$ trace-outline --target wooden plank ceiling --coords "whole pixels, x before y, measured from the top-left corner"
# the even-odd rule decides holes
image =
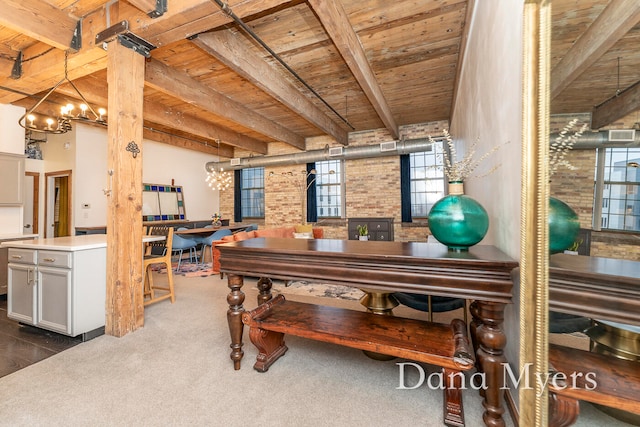
[[[167,11],[152,19],[156,1],[143,0],[4,0],[0,13],[0,102],[30,107],[45,92],[64,76],[64,56],[78,21],[82,23],[82,48],[68,53],[68,75],[94,107],[107,105],[106,51],[95,43],[95,34],[126,20],[132,33],[156,46],[147,62],[144,107],[145,137],[209,153],[219,152],[222,157],[233,157],[235,148],[255,154],[267,154],[268,144],[278,140],[304,151],[306,138],[328,134],[339,144],[346,144],[349,132],[385,128],[397,138],[398,126],[450,118],[465,27],[473,0],[233,0],[167,0]],[[554,0],[552,38],[552,113],[586,112],[640,80],[640,7],[635,0]],[[75,93],[63,84],[51,98],[61,103]],[[11,79],[12,69],[19,54],[23,57],[21,77]],[[638,109],[631,97],[624,107]],[[60,109],[55,104],[42,105],[52,111]]]

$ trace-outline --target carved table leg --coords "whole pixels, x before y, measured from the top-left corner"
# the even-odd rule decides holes
[[[506,342],[506,337],[501,326],[503,322],[505,304],[482,301],[475,301],[472,305],[472,314],[474,318],[471,332],[477,357],[479,369],[485,376],[486,387],[483,404],[485,410],[483,417],[486,426],[504,427],[505,423],[502,416],[505,411],[502,405],[504,394],[504,365],[507,361],[503,353]]]
[[[462,372],[444,368],[443,373],[446,382],[446,386],[444,389],[444,424],[448,426],[464,427],[464,413],[462,401],[462,379],[464,375]]]
[[[243,285],[243,276],[231,274],[228,274],[228,286],[231,290],[227,297],[229,308],[227,312],[227,317],[231,339],[231,353],[230,357],[234,364],[234,369],[239,370],[244,353],[242,349],[243,343],[242,341],[244,325],[242,322],[242,315],[245,311],[243,304],[245,296],[241,289]]]
[[[260,372],[266,372],[272,364],[288,350],[288,349],[284,341],[284,333],[265,330],[255,327],[251,327],[249,333],[251,341],[259,351],[256,362],[254,365],[254,369]]]
[[[263,277],[258,280],[257,285],[259,292],[257,296],[257,304],[260,305],[263,303],[272,299],[271,288],[272,290],[272,283],[271,278]]]
[[[564,427],[569,426],[575,423],[579,414],[579,401],[575,399],[556,394],[557,393],[549,392],[549,427]]]
[[[400,304],[391,293],[385,292],[373,291],[365,289],[361,289],[364,293],[360,300],[360,303],[367,308],[367,311],[375,314],[393,316],[392,310]],[[365,350],[362,351],[368,357],[375,360],[386,361],[395,359],[396,357]]]
[[[472,316],[472,320],[469,324],[469,333],[471,341],[473,348],[474,354],[478,354],[478,348],[479,348],[477,336],[477,329],[482,323],[479,317],[478,310],[477,302],[473,301],[469,306],[469,310]],[[479,359],[476,356],[476,367],[479,372],[483,371],[482,370]],[[482,385],[478,377],[475,377],[474,386],[479,387]],[[479,391],[481,396],[484,397],[485,394],[484,389],[480,388]]]

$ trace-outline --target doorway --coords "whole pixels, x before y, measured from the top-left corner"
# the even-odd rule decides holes
[[[45,224],[45,237],[59,237],[71,235],[72,217],[72,170],[50,172],[45,174],[46,187]]]
[[[36,172],[25,172],[23,216],[23,234],[38,234],[39,226],[39,186],[40,174]]]

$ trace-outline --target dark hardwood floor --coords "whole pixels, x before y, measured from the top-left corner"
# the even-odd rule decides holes
[[[69,337],[26,325],[22,325],[7,317],[7,302],[6,295],[1,295],[0,300],[0,377],[5,376],[74,346],[82,342],[81,337]]]

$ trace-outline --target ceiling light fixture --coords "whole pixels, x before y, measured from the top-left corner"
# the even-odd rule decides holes
[[[207,176],[206,181],[210,188],[213,190],[223,191],[228,189],[231,185],[233,178],[232,174],[228,171],[224,171],[221,167],[219,170],[215,169],[209,170],[207,172]],[[219,161],[219,156],[220,140],[218,138],[216,141],[217,143],[218,159]]]
[[[68,59],[68,51],[65,51],[64,70],[64,77],[55,85],[49,91],[49,92],[24,114],[18,121],[19,125],[28,131],[49,134],[60,134],[68,132],[72,129],[71,120],[75,120],[99,124],[106,125],[106,110],[100,107],[97,114],[96,112],[75,85],[68,77],[68,71],[67,67]],[[53,118],[37,112],[37,108],[64,82],[68,82],[82,100],[83,102],[79,107],[80,112],[74,116],[75,105],[69,103],[61,107],[59,116]],[[89,117],[89,111],[93,115],[93,119]]]

